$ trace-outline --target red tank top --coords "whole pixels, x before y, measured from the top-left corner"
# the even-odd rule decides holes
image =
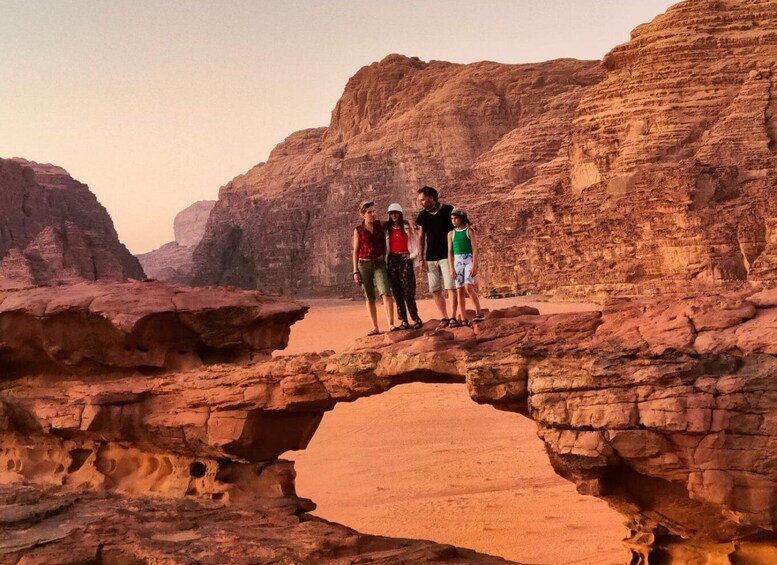
[[[389,253],[409,253],[408,242],[408,234],[403,229],[392,227],[389,232]]]

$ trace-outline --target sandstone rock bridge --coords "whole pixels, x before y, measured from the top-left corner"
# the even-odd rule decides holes
[[[504,562],[498,558],[431,542],[367,536],[306,514],[316,505],[295,495],[293,463],[278,458],[287,450],[305,448],[326,410],[410,381],[465,383],[473,400],[533,418],[555,472],[576,484],[579,491],[602,498],[624,515],[632,532],[625,542],[635,563],[768,563],[777,559],[777,357],[777,290],[742,290],[712,295],[612,301],[600,312],[542,315],[528,307],[494,311],[475,330],[412,331],[361,340],[347,351],[269,358],[269,353],[286,345],[290,326],[306,314],[304,305],[251,292],[216,289],[179,289],[154,283],[90,284],[0,293],[0,563],[342,562],[405,563],[436,561],[467,563]]]

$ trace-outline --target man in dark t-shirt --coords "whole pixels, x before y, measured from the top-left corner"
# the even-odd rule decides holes
[[[458,301],[455,286],[448,259],[448,232],[454,229],[451,220],[452,206],[440,203],[437,190],[427,185],[418,190],[418,200],[421,210],[416,219],[416,224],[421,228],[419,234],[419,254],[421,261],[427,268],[429,288],[433,295],[434,301],[442,317],[440,327],[447,327],[449,323],[445,294],[447,290],[455,313]]]

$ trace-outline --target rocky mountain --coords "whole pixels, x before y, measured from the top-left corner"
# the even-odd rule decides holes
[[[158,280],[179,284],[189,284],[191,278],[192,262],[193,253],[203,236],[210,213],[217,201],[197,201],[177,214],[174,220],[174,227],[175,241],[166,244],[153,251],[136,256],[148,277]]]
[[[139,263],[120,242],[110,217],[85,184],[76,181],[61,167],[16,159],[0,159],[0,288],[12,288],[48,284],[68,283],[86,280],[111,280],[144,279],[145,275]]]
[[[290,136],[271,153],[269,159],[223,187],[203,241],[194,254],[194,281],[199,284],[226,284],[291,293],[328,294],[349,293],[350,237],[359,200],[374,199],[381,208],[395,200],[414,211],[415,190],[426,183],[439,188],[446,200],[467,208],[482,234],[481,284],[486,292],[509,293],[539,290],[584,293],[607,291],[645,292],[683,286],[772,281],[777,277],[777,221],[772,216],[777,126],[772,65],[777,55],[777,4],[764,0],[686,0],[634,30],[630,41],[613,49],[600,63],[562,60],[533,65],[474,64],[460,65],[393,55],[362,69],[349,81],[327,127],[300,131]]]
[[[483,274],[492,288],[518,291],[537,288],[588,292],[598,290],[646,291],[692,285],[718,285],[734,281],[769,282],[775,279],[774,192],[777,121],[772,68],[777,52],[777,3],[757,0],[687,0],[633,31],[631,41],[612,50],[601,62],[606,78],[584,92],[558,155],[534,175],[515,184],[507,174],[505,155],[518,162],[529,153],[513,143],[501,155],[492,151],[472,167],[473,180],[457,186],[456,197],[461,200],[473,194],[476,219],[497,206],[505,212],[498,223],[489,222]]]
[[[488,62],[464,65],[392,55],[359,71],[348,83],[327,127],[296,132],[275,148],[268,160],[222,187],[204,237],[194,254],[194,279],[196,284],[224,284],[291,294],[338,294],[351,292],[351,233],[358,220],[357,207],[362,199],[374,199],[382,209],[394,200],[414,212],[417,188],[425,184],[440,186],[447,192],[478,159],[512,131],[542,122],[560,130],[569,129],[573,111],[586,88],[604,78],[599,63],[563,60],[533,65],[504,65]],[[540,154],[559,150],[557,141],[549,138],[545,146],[533,149]]]

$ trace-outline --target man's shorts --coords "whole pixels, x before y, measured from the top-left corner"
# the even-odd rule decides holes
[[[363,260],[358,260],[358,269],[361,279],[361,283],[364,295],[367,300],[371,302],[376,300],[375,286],[380,296],[392,296],[390,284],[386,267],[385,261],[381,260],[377,261]]]
[[[455,285],[457,289],[465,286],[463,285],[475,285],[475,281],[471,274],[474,263],[472,254],[463,254],[461,255],[454,255],[454,264],[456,276]]]
[[[455,289],[454,281],[450,271],[450,266],[448,258],[435,261],[427,261],[428,279],[429,288],[430,292],[435,292],[442,289],[451,290]]]

